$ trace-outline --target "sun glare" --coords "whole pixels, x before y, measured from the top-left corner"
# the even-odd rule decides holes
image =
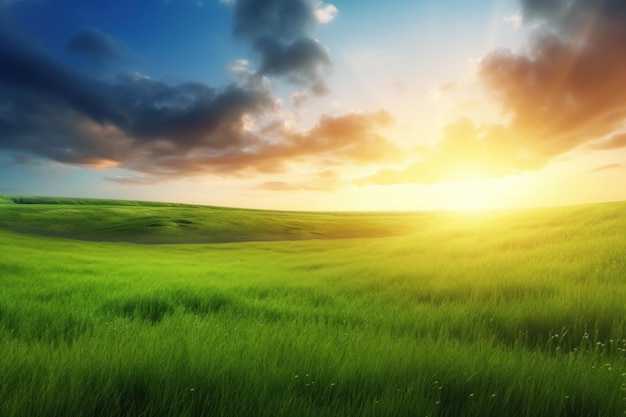
[[[493,210],[508,207],[512,182],[508,179],[490,180],[470,179],[470,176],[467,180],[444,184],[436,185],[438,189],[438,193],[441,197],[441,205],[445,210],[462,211],[472,211]]]
[[[489,209],[488,205],[479,199],[472,199],[474,198],[461,201],[456,202],[458,203],[453,204],[452,209],[460,211],[480,211]]]

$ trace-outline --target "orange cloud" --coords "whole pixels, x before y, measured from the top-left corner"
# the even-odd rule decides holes
[[[274,181],[270,181],[260,184],[257,188],[261,190],[274,191],[331,191],[337,189],[341,183],[337,174],[337,173],[331,170],[325,170],[316,174],[311,178],[305,181],[296,182]]]
[[[524,11],[536,20],[542,18],[544,23],[537,29],[526,53],[514,53],[508,50],[498,50],[480,60],[477,76],[485,91],[501,105],[503,122],[480,126],[463,119],[444,128],[441,139],[434,147],[422,149],[417,162],[398,170],[386,169],[360,181],[365,184],[428,183],[463,180],[472,177],[496,177],[544,168],[554,157],[588,144],[590,149],[613,149],[626,147],[626,134],[621,133],[626,123],[626,61],[626,6],[616,1],[610,1],[603,7],[591,7],[590,2],[579,0],[572,1],[564,15],[554,4],[524,0]],[[608,140],[600,140],[610,135]]]
[[[295,132],[278,121],[267,126],[258,133],[254,133],[239,126],[228,125],[230,131],[217,133],[236,137],[230,142],[238,145],[224,148],[204,147],[200,145],[189,148],[165,147],[169,142],[162,142],[159,148],[156,143],[146,144],[136,149],[132,159],[123,162],[122,166],[138,172],[140,177],[144,179],[146,174],[157,180],[210,173],[222,175],[250,175],[256,173],[274,173],[283,172],[291,162],[314,162],[327,165],[358,164],[366,164],[398,161],[402,155],[400,149],[380,134],[379,130],[393,123],[390,114],[383,110],[372,113],[354,113],[336,117],[322,115],[317,125],[308,131]],[[116,182],[133,182],[133,178],[113,178]]]
[[[419,148],[420,159],[402,169],[384,169],[369,177],[359,180],[359,184],[373,184],[386,185],[402,183],[417,183],[430,184],[440,182],[452,182],[470,179],[499,177],[524,171],[540,169],[546,165],[546,159],[540,155],[529,152],[524,148],[522,139],[512,136],[504,125],[477,126],[468,119],[462,119],[454,123],[450,124],[443,129],[441,140],[435,146]]]
[[[589,172],[598,172],[605,171],[613,169],[623,168],[624,166],[625,165],[614,163],[613,164],[609,164],[601,166],[595,168],[590,170]]]
[[[590,145],[590,149],[601,150],[608,150],[622,148],[626,148],[626,133],[617,134],[613,135],[607,139],[602,141],[596,142]]]

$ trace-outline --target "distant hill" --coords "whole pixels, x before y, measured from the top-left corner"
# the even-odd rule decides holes
[[[596,227],[604,221],[611,221],[626,215],[626,202],[619,202],[508,211],[462,213],[448,212],[304,212],[246,209],[170,203],[117,200],[16,196],[0,196],[0,229],[22,233],[96,241],[113,241],[150,244],[185,243],[216,243],[258,241],[280,241],[326,239],[372,238],[407,235],[445,229],[470,233],[484,227],[510,229],[513,224],[520,229],[542,227],[556,228],[565,227],[573,222]]]
[[[441,217],[442,213],[340,213],[276,211],[137,201],[16,196],[0,196],[0,228],[16,232],[97,241],[119,241],[139,243],[205,243],[257,241],[362,238],[403,235],[408,234],[431,223],[434,218]]]

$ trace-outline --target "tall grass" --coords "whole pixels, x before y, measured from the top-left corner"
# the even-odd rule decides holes
[[[211,244],[139,245],[120,234],[120,242],[104,242],[95,234],[90,241],[69,239],[74,231],[59,231],[67,237],[22,235],[18,223],[0,234],[0,416],[242,416],[618,416],[626,413],[626,215],[626,204],[617,203],[543,210],[488,214],[342,215],[328,226],[326,240],[310,239],[317,217],[332,214],[288,213],[278,221],[279,212],[236,212],[241,224],[274,225],[298,220],[302,228],[294,240]],[[370,225],[396,224],[391,237],[333,239],[359,218],[370,218]],[[20,219],[21,225],[35,224],[45,217],[46,208],[14,214],[11,203],[0,209],[0,217]],[[64,224],[98,215],[102,207],[58,205],[68,216]],[[160,207],[137,206],[117,214],[120,228],[127,219],[134,234],[134,211],[161,216]],[[200,222],[200,214],[187,207],[170,207],[169,215]],[[231,224],[232,234],[243,236],[237,225]],[[402,228],[398,220],[415,222]]]

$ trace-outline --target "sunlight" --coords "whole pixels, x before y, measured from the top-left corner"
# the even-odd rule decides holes
[[[486,210],[495,208],[498,204],[497,198],[485,183],[485,181],[475,180],[468,180],[453,184],[450,184],[451,188],[445,206],[447,210],[472,211]]]
[[[480,199],[467,199],[469,200],[459,201],[457,203],[453,204],[451,208],[454,210],[463,211],[480,211],[487,210],[490,208],[485,202]]]
[[[511,204],[520,203],[516,201],[520,196],[521,186],[525,181],[518,177],[512,177],[496,179],[473,179],[472,175],[468,175],[466,180],[450,183],[434,185],[436,192],[440,197],[440,207],[446,210],[461,211],[472,211],[493,210],[506,208],[510,208]]]
[[[441,193],[445,200],[442,205],[444,209],[457,211],[472,211],[487,210],[496,208],[503,202],[499,198],[502,194],[497,190],[506,179],[502,179],[499,181],[490,180],[481,175],[480,169],[473,167],[463,167],[455,170],[451,176],[455,181],[448,183],[438,184],[433,186],[440,189]]]

